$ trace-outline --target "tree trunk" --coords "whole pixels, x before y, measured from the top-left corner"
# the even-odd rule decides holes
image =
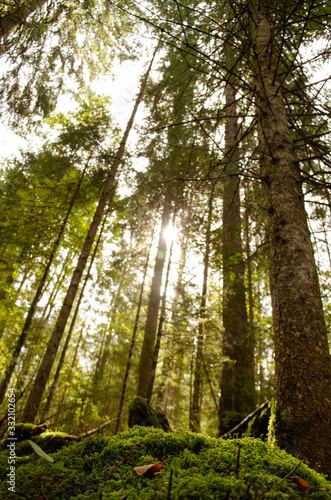
[[[38,1],[21,3],[15,8],[0,18],[0,42],[2,39],[6,39],[15,28],[22,25],[30,14],[36,10],[37,8],[41,8],[46,2],[46,0],[40,0]],[[26,5],[29,4],[29,6]]]
[[[63,305],[60,312],[34,383],[28,401],[24,410],[23,419],[26,422],[34,422],[42,397],[47,382],[64,332],[65,327],[71,311],[73,303],[77,293],[79,284],[83,273],[100,223],[107,203],[113,187],[116,174],[124,153],[127,140],[133,124],[138,107],[142,99],[152,65],[156,52],[155,51],[149,67],[142,80],[140,91],[136,99],[134,107],[106,181],[97,207],[80,255],[77,265],[72,277]]]
[[[147,400],[150,401],[152,397],[154,383],[156,370],[159,354],[161,344],[161,340],[163,331],[163,327],[165,319],[166,310],[167,288],[168,290],[169,275],[171,267],[172,262],[172,258],[173,240],[170,247],[168,263],[167,267],[165,283],[162,297],[160,315],[154,350],[149,382],[147,394]]]
[[[155,341],[160,305],[160,294],[162,283],[162,278],[166,252],[166,241],[163,234],[165,229],[169,224],[171,203],[169,194],[166,192],[164,203],[161,227],[152,283],[149,299],[145,326],[143,343],[140,356],[138,372],[138,381],[137,396],[148,399],[148,389],[152,367]]]
[[[208,212],[206,234],[206,242],[204,258],[204,268],[202,292],[199,314],[197,349],[196,353],[194,375],[192,398],[192,403],[190,406],[190,430],[196,432],[200,432],[201,428],[201,412],[203,372],[203,354],[205,330],[204,326],[206,315],[207,289],[210,247],[211,239],[211,229],[213,206],[213,201],[215,184],[210,192]]]
[[[271,274],[273,317],[275,341],[275,390],[276,410],[274,432],[275,439],[280,446],[301,459],[308,461],[311,467],[331,475],[331,364],[317,274],[304,204],[300,172],[289,127],[281,88],[282,84],[277,72],[277,57],[272,50],[272,34],[262,0],[250,0],[248,4],[251,18],[251,35],[253,44],[257,111],[260,122],[260,136],[264,154],[263,158],[265,171],[263,181],[269,203],[269,227],[272,265]]]
[[[112,334],[106,331],[106,337],[99,356],[94,375],[92,387],[92,398],[94,403],[97,403],[100,398],[100,387],[105,378],[105,370],[107,362],[109,362],[111,351],[110,346],[111,348]],[[120,282],[118,286],[116,294],[113,300],[113,304],[110,312],[108,316],[109,322],[107,326],[107,330],[110,329],[111,325],[116,325],[116,318],[118,310],[118,300],[120,297],[122,283]]]
[[[56,279],[56,283],[53,287],[48,299],[47,303],[42,312],[41,321],[45,324],[47,324],[50,318],[54,308],[57,297],[62,287],[65,280],[69,274],[70,265],[75,259],[78,253],[79,252],[75,252],[69,251],[64,260],[60,271],[57,276],[54,276],[54,282]]]
[[[44,422],[47,418],[50,406],[54,396],[57,386],[58,382],[65,359],[75,325],[77,318],[81,302],[83,298],[86,285],[90,276],[90,274],[100,242],[109,211],[105,215],[99,234],[90,262],[80,294],[76,305],[75,310],[66,339],[57,368],[49,393],[47,399],[42,418]]]
[[[222,423],[223,418],[237,412],[239,421],[254,408],[255,399],[253,351],[250,336],[246,307],[244,275],[245,271],[244,265],[241,230],[240,201],[240,186],[237,143],[238,139],[238,131],[235,88],[232,83],[232,78],[228,75],[225,91],[227,113],[229,117],[225,127],[225,135],[226,165],[225,172],[227,176],[224,181],[223,194],[223,323],[224,330],[223,337],[223,355],[224,359],[221,384],[220,414],[221,418],[220,431],[222,435],[225,429]]]
[[[133,353],[135,345],[136,340],[136,336],[139,324],[140,314],[141,309],[146,278],[150,256],[152,243],[153,239],[154,231],[153,231],[146,261],[144,268],[143,278],[140,290],[136,315],[135,322],[131,339],[130,347],[126,367],[120,399],[119,407],[116,421],[115,432],[116,435],[120,430],[123,416],[123,411],[126,394],[127,390],[128,382],[132,364]]]
[[[7,369],[3,380],[0,387],[0,405],[1,405],[8,387],[10,380],[15,368],[21,351],[24,344],[36,310],[38,304],[41,298],[50,269],[52,265],[66,227],[70,215],[83,180],[89,161],[88,160],[79,180],[73,196],[71,200],[65,216],[60,227],[60,229],[55,240],[49,257],[31,305],[23,327],[22,331],[18,340],[10,363]]]

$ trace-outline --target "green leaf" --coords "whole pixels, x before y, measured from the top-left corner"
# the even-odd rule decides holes
[[[70,469],[65,468],[64,466],[64,462],[62,461],[59,462],[51,465],[52,467],[58,469],[58,470],[66,472],[70,472]]]
[[[28,441],[29,443],[35,452],[40,456],[50,462],[54,462],[54,459],[45,453],[38,445],[33,442],[29,440]]]

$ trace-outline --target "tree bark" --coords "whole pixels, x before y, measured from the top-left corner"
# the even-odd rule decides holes
[[[91,224],[86,238],[75,270],[72,277],[65,299],[50,339],[48,345],[26,405],[23,416],[24,422],[34,422],[42,397],[47,382],[68,320],[88,258],[109,197],[114,186],[114,182],[117,171],[123,157],[127,140],[132,127],[137,110],[139,105],[142,100],[146,85],[156,52],[155,51],[147,71],[143,77],[139,93],[136,99],[134,107],[110,170]]]
[[[160,294],[162,283],[162,278],[167,246],[165,238],[163,233],[165,229],[169,224],[171,203],[169,194],[166,193],[164,202],[161,227],[158,246],[157,254],[155,262],[154,271],[148,305],[146,322],[145,324],[143,344],[141,349],[138,372],[138,382],[137,395],[148,400],[148,389],[152,367],[155,341],[160,305]]]
[[[237,142],[238,136],[236,94],[230,74],[226,84],[225,93],[227,113],[229,117],[225,127],[226,166],[225,171],[227,175],[224,181],[223,194],[223,323],[224,330],[223,337],[223,355],[224,359],[221,384],[220,415],[221,415],[220,432],[223,433],[222,418],[232,412],[238,413],[243,417],[254,409],[255,397],[253,352],[247,315],[245,291],[245,271],[241,230],[240,199],[240,185]]]
[[[28,16],[38,8],[41,8],[46,2],[46,0],[38,0],[40,1],[28,2],[19,4],[17,7],[0,18],[0,41],[7,38],[14,29],[20,26],[24,23]],[[29,4],[29,6],[25,4]]]
[[[263,181],[269,203],[269,226],[272,267],[271,274],[273,318],[275,341],[275,391],[276,409],[274,435],[276,442],[290,453],[308,462],[311,467],[331,475],[331,363],[318,280],[303,198],[302,181],[286,114],[281,81],[277,73],[277,58],[272,48],[273,37],[262,0],[249,0],[249,6],[253,56],[252,61],[255,73],[257,111],[260,124],[260,135],[263,153],[264,173]]]

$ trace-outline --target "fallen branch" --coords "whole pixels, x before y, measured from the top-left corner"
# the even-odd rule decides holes
[[[117,420],[117,417],[110,419],[110,420],[95,428],[77,436],[80,439],[82,439],[91,435],[97,432],[105,427],[109,425],[113,422]],[[73,435],[72,438],[74,437]]]
[[[236,432],[248,422],[257,414],[269,405],[270,400],[265,401],[260,407],[255,410],[244,419],[242,421],[229,431],[221,436],[219,438],[223,438],[227,437],[235,432]]]

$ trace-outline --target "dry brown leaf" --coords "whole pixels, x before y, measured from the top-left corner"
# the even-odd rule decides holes
[[[290,477],[290,481],[291,479],[296,485],[297,483],[298,488],[304,493],[311,487],[308,482],[307,482],[303,479],[297,476],[293,477]]]
[[[137,476],[142,476],[148,478],[153,478],[156,472],[158,472],[164,468],[164,466],[160,464],[150,464],[143,466],[134,468],[134,472],[135,472]]]

